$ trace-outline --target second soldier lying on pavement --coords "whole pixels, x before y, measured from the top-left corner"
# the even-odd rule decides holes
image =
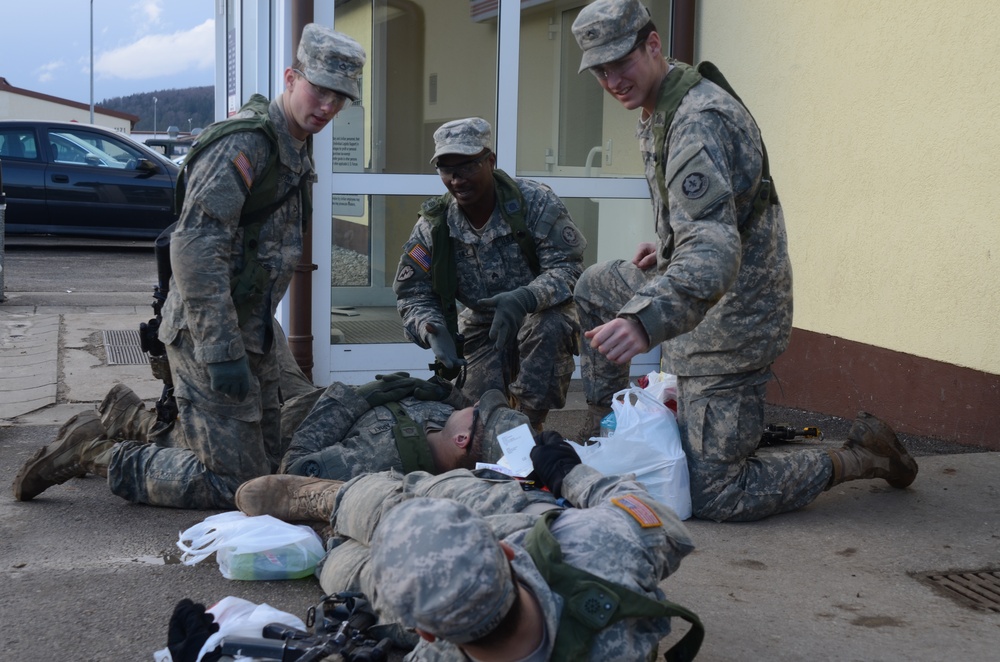
[[[266,476],[247,482],[239,491],[272,489],[279,482],[300,484],[303,499],[311,492],[313,506],[306,519],[332,524],[333,535],[319,575],[323,592],[361,591],[373,601],[383,622],[396,621],[420,634],[421,639],[407,660],[481,660],[486,651],[516,653],[502,659],[650,659],[670,629],[669,616],[678,615],[695,625],[679,644],[677,659],[690,659],[697,652],[703,630],[695,614],[665,601],[659,585],[694,547],[685,526],[670,509],[657,502],[630,476],[605,476],[585,465],[556,431],[543,432],[531,454],[536,483],[524,483],[499,474],[454,470],[438,476],[418,471],[402,476],[393,471],[361,476],[345,483],[290,476]],[[597,597],[603,608],[597,619],[580,620],[581,608]],[[269,515],[288,520],[288,511],[244,508],[246,515]]]

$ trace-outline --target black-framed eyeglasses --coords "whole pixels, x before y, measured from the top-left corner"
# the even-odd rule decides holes
[[[463,179],[471,177],[478,173],[485,159],[492,153],[488,151],[474,159],[466,161],[450,166],[436,166],[435,170],[441,177],[452,177],[456,176]]]
[[[468,439],[467,450],[466,452],[471,452],[473,448],[473,443],[480,416],[480,411],[477,403],[473,408],[473,415]]]
[[[333,90],[315,85],[297,68],[292,70],[308,83],[308,89],[311,95],[316,101],[322,105],[344,105],[348,101],[347,97]]]
[[[645,40],[636,43],[627,53],[617,60],[601,65],[596,65],[588,70],[599,80],[606,81],[613,74],[620,76],[630,69],[635,64],[636,60],[633,55],[637,50],[645,44]]]

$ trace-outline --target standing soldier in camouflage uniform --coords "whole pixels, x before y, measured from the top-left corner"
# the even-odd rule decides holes
[[[308,520],[329,489],[337,490],[340,483],[364,474],[393,470],[407,474],[417,471],[439,474],[458,468],[474,469],[478,462],[495,463],[503,454],[496,436],[528,422],[523,413],[509,409],[503,392],[488,390],[478,402],[471,403],[460,390],[420,380],[411,388],[405,378],[389,381],[389,392],[379,388],[379,382],[393,377],[387,377],[357,388],[335,383],[324,391],[320,399],[292,437],[292,443],[282,461],[279,474],[263,476],[245,482],[235,493],[235,506],[248,515],[268,514],[287,521]],[[331,512],[327,511],[319,520],[328,520]],[[404,382],[402,389],[393,385]]]
[[[593,266],[584,273],[574,291],[586,337],[580,360],[591,420],[579,436],[592,436],[614,393],[626,385],[630,359],[661,344],[665,369],[678,376],[678,421],[690,471],[694,516],[717,520],[753,520],[802,507],[832,485],[856,478],[885,478],[893,487],[906,488],[916,476],[917,466],[885,423],[862,411],[841,450],[805,450],[768,458],[754,456],[763,431],[765,389],[773,361],[788,345],[792,316],[792,279],[782,210],[768,176],[766,155],[757,124],[740,101],[691,66],[663,58],[661,41],[645,7],[637,0],[599,0],[583,9],[571,28],[583,54],[580,72],[589,68],[603,88],[629,110],[640,109],[638,135],[653,204],[658,244],[642,243],[632,261],[618,260]]]
[[[187,185],[179,220],[170,240],[171,283],[158,335],[166,345],[178,406],[178,419],[163,439],[152,438],[153,443],[92,439],[93,419],[85,417],[64,428],[58,441],[27,462],[15,481],[15,495],[23,501],[86,470],[106,475],[113,493],[135,502],[183,508],[229,508],[238,485],[250,478],[271,472],[280,460],[279,365],[272,348],[274,310],[285,293],[302,250],[302,229],[310,214],[309,186],[315,177],[311,159],[311,136],[323,129],[348,101],[359,98],[359,78],[366,54],[353,39],[314,23],[304,27],[294,66],[284,70],[284,92],[271,102],[256,94],[237,116],[208,128],[185,165]]]
[[[536,428],[540,430],[549,410],[563,408],[578,348],[579,323],[571,295],[582,268],[582,255],[587,243],[557,196],[546,186],[528,179],[513,179],[495,167],[490,125],[481,118],[468,118],[443,124],[434,134],[436,150],[432,160],[449,193],[426,201],[401,257],[394,286],[406,336],[422,347],[431,347],[438,362],[448,369],[458,369],[468,361],[465,390],[473,399],[491,388],[507,392]],[[454,340],[460,332],[464,337],[464,359]],[[464,306],[459,320],[457,301]]]

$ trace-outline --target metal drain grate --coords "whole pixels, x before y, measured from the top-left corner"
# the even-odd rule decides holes
[[[960,603],[974,608],[1000,612],[1000,571],[983,571],[940,573],[924,573],[916,576],[920,580],[929,584],[948,597],[954,599]]]
[[[335,318],[333,322],[333,328],[341,332],[342,338],[339,342],[349,344],[379,344],[404,343],[408,342],[403,334],[402,323],[399,319],[375,320],[367,320],[345,319]]]
[[[105,330],[103,336],[108,365],[145,365],[149,362],[146,353],[141,350],[138,330]]]

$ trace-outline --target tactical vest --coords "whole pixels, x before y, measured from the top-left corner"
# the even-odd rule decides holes
[[[200,134],[182,163],[178,176],[174,202],[176,214],[181,212],[186,192],[186,166],[207,147],[221,138],[240,131],[259,131],[269,139],[268,158],[264,170],[254,183],[244,203],[238,227],[243,228],[244,267],[231,278],[230,285],[239,326],[248,320],[253,309],[262,302],[270,279],[269,271],[260,264],[258,250],[260,232],[268,217],[284,205],[294,195],[300,192],[304,225],[311,216],[310,178],[303,176],[297,187],[291,188],[286,194],[276,199],[280,179],[277,165],[279,158],[279,139],[268,113],[269,99],[259,94],[253,94],[239,112],[250,111],[251,117],[235,117],[212,124]],[[264,347],[269,346],[272,339],[269,334]],[[174,231],[172,225],[164,234]],[[308,143],[311,155],[311,137]]]
[[[452,197],[449,192],[437,198],[432,198],[424,202],[420,213],[431,224],[433,244],[432,251],[431,276],[432,289],[440,299],[447,326],[453,338],[458,334],[456,298],[458,283],[454,249],[447,222],[447,210]],[[502,170],[494,169],[493,174],[495,189],[502,217],[511,229],[532,273],[536,276],[540,273],[540,265],[537,255],[535,243],[527,227],[524,216],[524,199],[515,181]]]
[[[653,618],[677,616],[691,624],[690,630],[664,654],[667,662],[687,662],[697,655],[704,637],[704,627],[695,613],[675,603],[665,600],[658,601],[563,562],[561,548],[551,531],[551,525],[564,511],[554,510],[543,514],[525,538],[524,546],[541,575],[551,589],[562,597],[564,602],[551,658],[554,662],[572,662],[587,658],[593,637],[602,630],[625,618]]]
[[[418,470],[435,473],[435,467],[428,442],[421,426],[412,419],[398,402],[388,402],[383,405],[391,412],[395,419],[395,423],[392,429],[404,473],[408,473]]]
[[[666,136],[676,111],[685,95],[699,82],[704,78],[716,84],[749,111],[718,68],[711,62],[702,62],[695,68],[683,62],[671,61],[673,66],[660,87],[656,110],[665,114],[663,125],[655,124],[652,129],[654,137],[654,154],[656,182],[664,204],[668,204],[668,191],[665,180],[664,147]],[[751,218],[760,215],[769,204],[776,204],[779,200],[769,172],[769,164],[766,147],[761,139],[762,153],[762,169],[761,182],[754,196],[754,213]]]

